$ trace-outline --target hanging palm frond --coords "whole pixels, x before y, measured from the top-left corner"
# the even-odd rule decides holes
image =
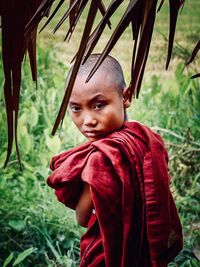
[[[0,4],[0,10],[2,18],[2,33],[3,59],[5,78],[5,84],[4,89],[6,104],[8,127],[8,151],[5,166],[7,163],[11,153],[13,138],[15,135],[17,153],[19,162],[20,160],[17,142],[17,122],[19,106],[20,85],[21,75],[21,63],[23,59],[25,51],[28,50],[30,59],[33,80],[37,80],[36,61],[36,32],[37,26],[41,19],[49,13],[51,7],[55,0],[35,0],[30,1],[24,0],[19,1],[15,0],[8,0]],[[132,96],[138,97],[149,52],[156,14],[158,0],[130,0],[125,11],[116,27],[96,64],[86,80],[89,80],[105,58],[110,52],[118,41],[127,27],[131,24],[132,28],[134,45],[133,50],[130,87]],[[74,58],[75,61],[72,73],[57,117],[52,132],[54,134],[64,117],[76,76],[80,65],[84,57],[86,58],[91,54],[103,32],[106,26],[111,26],[110,19],[119,7],[123,0],[112,0],[106,10],[103,0],[70,0],[68,8],[61,19],[55,27],[54,32],[62,25],[65,20],[69,17],[69,28],[64,39],[70,39],[84,9],[89,6],[88,14],[78,51]],[[168,67],[170,61],[178,12],[185,0],[169,0],[170,18],[168,49],[166,68]],[[62,7],[64,0],[59,0],[57,5],[41,30],[47,25],[56,14],[58,10]],[[99,22],[96,28],[92,31],[93,26],[96,14],[98,11],[102,14],[102,18]],[[161,0],[159,5],[158,10],[163,6],[164,0]]]
[[[5,163],[5,167],[8,162],[9,158],[11,154],[13,139],[15,138],[16,149],[17,153],[18,160],[21,166],[17,138],[17,128],[19,105],[20,88],[21,76],[21,65],[26,51],[28,51],[30,60],[33,80],[37,80],[36,57],[36,31],[37,23],[29,36],[25,40],[24,36],[25,26],[36,11],[39,5],[42,0],[32,1],[18,1],[8,0],[6,1],[1,1],[1,11],[2,33],[2,44],[3,64],[5,80],[4,85],[4,91],[6,106],[7,118],[8,136],[8,140],[7,157]]]
[[[187,61],[186,65],[189,65],[192,61],[193,63],[193,61],[195,58],[200,49],[200,40],[199,40],[196,45],[189,60]],[[200,77],[200,73],[196,74],[191,77],[192,79]]]

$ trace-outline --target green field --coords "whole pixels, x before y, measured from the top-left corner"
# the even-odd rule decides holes
[[[65,24],[55,35],[51,34],[52,29],[63,13],[64,9],[59,12],[59,16],[38,36],[38,84],[37,89],[31,78],[27,59],[23,68],[19,121],[19,144],[24,170],[20,172],[14,148],[8,168],[0,170],[0,266],[43,267],[70,267],[77,266],[79,259],[79,239],[84,230],[78,226],[75,220],[73,211],[67,209],[57,201],[52,190],[46,186],[46,178],[50,172],[48,167],[51,157],[56,153],[74,146],[84,140],[71,123],[67,115],[64,121],[63,126],[56,136],[52,137],[50,133],[58,111],[64,91],[65,77],[72,58],[77,48],[86,14],[84,14],[70,43],[63,42],[67,25]],[[184,231],[184,251],[168,266],[195,267],[200,266],[199,260],[200,240],[200,209],[199,205],[200,193],[200,89],[200,79],[190,80],[190,76],[200,71],[199,56],[189,68],[185,69],[185,61],[191,53],[195,44],[200,37],[200,2],[196,0],[187,0],[179,17],[176,34],[172,61],[168,71],[165,71],[165,62],[167,53],[168,15],[168,7],[166,2],[157,17],[152,45],[139,100],[134,99],[132,106],[129,111],[129,118],[143,122],[161,133],[169,150],[170,162],[171,186],[181,218]],[[127,82],[129,84],[132,47],[130,27],[124,34],[111,54],[121,62]],[[1,151],[0,166],[2,167],[6,156],[7,136],[5,106],[3,96],[3,90],[0,92],[0,147]],[[95,51],[101,52],[109,37],[111,31],[107,29]],[[113,30],[118,21],[128,1],[124,1],[124,5],[112,20]],[[1,70],[0,75],[0,84],[3,89],[3,74]]]

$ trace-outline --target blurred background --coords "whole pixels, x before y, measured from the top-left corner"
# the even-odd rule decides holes
[[[63,42],[66,33],[67,22],[53,35],[52,30],[65,11],[64,7],[48,26],[38,35],[37,44],[38,80],[37,85],[32,82],[28,59],[23,63],[19,119],[19,146],[24,169],[20,171],[14,148],[9,165],[3,170],[7,147],[7,131],[5,107],[3,92],[3,72],[1,59],[0,84],[2,89],[0,93],[0,225],[0,266],[19,266],[23,267],[34,266],[40,267],[47,266],[73,267],[79,265],[79,239],[85,229],[78,226],[75,220],[74,212],[66,208],[58,202],[53,192],[46,184],[46,178],[50,172],[49,165],[51,157],[84,141],[84,139],[72,124],[67,114],[62,126],[55,136],[51,136],[51,132],[64,92],[65,78],[72,59],[77,50],[83,29],[84,23],[79,23],[70,43]],[[157,16],[150,53],[139,99],[133,99],[132,105],[128,112],[130,120],[137,120],[151,127],[162,135],[169,152],[170,161],[171,187],[180,215],[184,232],[184,249],[174,261],[168,266],[195,267],[200,266],[200,151],[200,78],[194,79],[189,78],[200,71],[200,56],[186,68],[185,65],[200,37],[200,2],[195,0],[185,1],[185,6],[179,15],[172,58],[168,71],[165,70],[169,21],[168,3],[166,2]],[[132,35],[130,26],[125,32],[111,54],[121,63],[127,84],[129,84],[132,52]],[[123,4],[111,21],[112,31],[107,28],[94,52],[101,53],[124,10],[125,4]],[[84,22],[86,17],[86,11],[80,19]],[[39,26],[39,30],[45,20]]]

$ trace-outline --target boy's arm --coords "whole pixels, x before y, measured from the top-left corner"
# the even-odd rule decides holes
[[[88,183],[84,182],[83,190],[78,202],[76,206],[76,217],[78,224],[79,224],[84,227],[87,227],[87,225],[91,215],[93,207],[93,205],[90,192],[90,188]]]

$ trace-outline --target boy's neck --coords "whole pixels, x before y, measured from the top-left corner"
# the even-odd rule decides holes
[[[128,111],[124,110],[124,122],[127,122],[128,121],[128,117],[127,112]]]

